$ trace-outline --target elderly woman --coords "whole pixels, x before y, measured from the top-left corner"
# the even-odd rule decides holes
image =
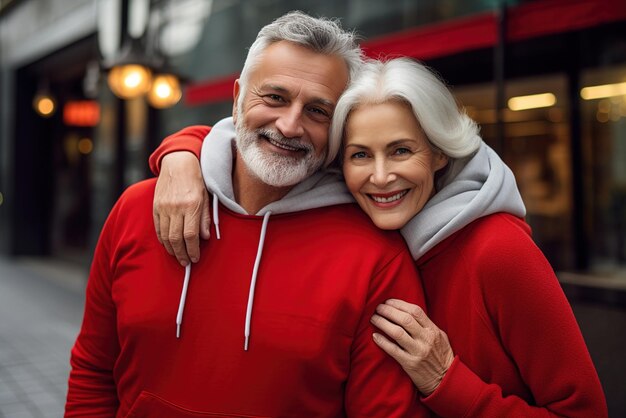
[[[380,229],[401,229],[421,275],[429,309],[429,317],[418,307],[395,298],[378,306],[370,321],[382,331],[373,335],[374,342],[403,366],[423,396],[420,400],[439,417],[531,417],[538,416],[605,417],[607,412],[602,388],[570,307],[547,260],[531,239],[529,226],[523,221],[524,208],[511,172],[478,135],[477,125],[459,108],[445,84],[423,65],[404,58],[383,62],[368,62],[337,103],[330,135],[343,140],[342,158],[345,183],[359,205]],[[172,136],[152,158],[153,167],[166,150],[187,149],[197,154],[207,128],[197,127]],[[163,185],[155,200],[165,200],[175,191]],[[185,179],[183,184],[194,184],[197,190],[199,180]],[[195,206],[201,206],[200,197],[195,197]]]

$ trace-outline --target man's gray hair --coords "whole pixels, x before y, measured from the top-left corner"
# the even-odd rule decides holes
[[[300,11],[292,11],[278,18],[261,29],[250,48],[239,79],[240,93],[236,106],[240,114],[243,110],[243,104],[251,71],[259,61],[262,54],[267,47],[274,43],[281,41],[286,41],[301,45],[315,52],[327,55],[336,55],[343,58],[349,71],[349,80],[354,79],[364,60],[364,55],[358,44],[356,33],[342,29],[338,20],[323,17],[315,18]],[[340,145],[329,143],[329,153],[327,163],[333,159]]]

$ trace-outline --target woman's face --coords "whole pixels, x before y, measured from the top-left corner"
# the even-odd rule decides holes
[[[379,228],[388,230],[401,228],[420,211],[434,193],[434,173],[447,164],[448,158],[439,151],[433,150],[408,104],[395,101],[390,101],[380,104],[371,104],[359,106],[351,112],[346,125],[344,147],[343,172],[347,186],[359,205]]]

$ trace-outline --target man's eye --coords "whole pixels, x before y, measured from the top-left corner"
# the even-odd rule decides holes
[[[322,108],[312,107],[308,109],[310,112],[324,116],[328,116],[328,112]]]
[[[277,102],[281,102],[284,101],[282,97],[282,96],[275,94],[269,94],[265,96],[265,97],[271,101]]]

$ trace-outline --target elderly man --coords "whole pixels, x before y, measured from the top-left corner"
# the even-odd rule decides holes
[[[204,416],[257,417],[426,416],[412,384],[397,363],[374,344],[369,319],[379,303],[398,295],[424,306],[424,297],[410,256],[397,233],[378,231],[352,201],[340,180],[320,168],[334,159],[339,144],[328,144],[328,130],[335,104],[362,59],[352,35],[341,30],[335,22],[292,12],[264,27],[251,47],[239,81],[235,82],[233,117],[218,122],[210,132],[201,154],[202,174],[213,205],[213,237],[199,246],[203,256],[196,264],[181,267],[157,241],[151,218],[155,179],[132,185],[115,205],[103,229],[91,268],[83,326],[72,351],[66,417],[181,417]],[[159,221],[161,230],[171,227]]]

